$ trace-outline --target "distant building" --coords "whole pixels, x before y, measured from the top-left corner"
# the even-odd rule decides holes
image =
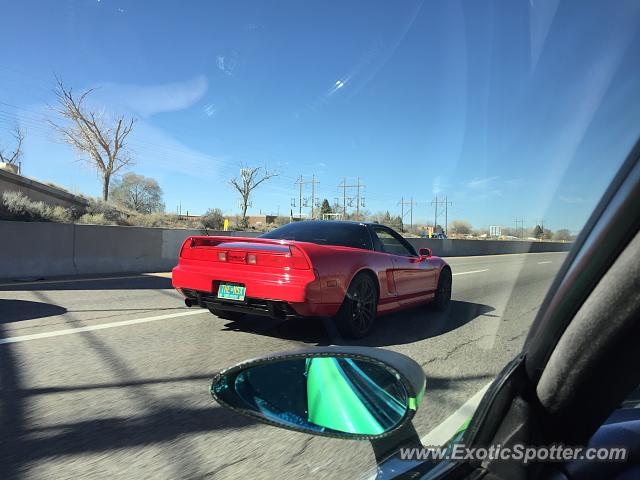
[[[252,216],[247,216],[247,221],[249,226],[253,227],[254,226],[256,227],[275,223],[275,222],[278,217],[275,215],[254,215]]]
[[[496,237],[500,237],[501,235],[501,227],[499,226],[490,226],[489,229],[489,236]]]

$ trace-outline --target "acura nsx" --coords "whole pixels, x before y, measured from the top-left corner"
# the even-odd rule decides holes
[[[335,317],[337,326],[343,335],[358,339],[370,332],[376,316],[429,302],[438,310],[447,309],[451,297],[452,275],[449,265],[442,259],[432,255],[428,248],[415,249],[406,239],[389,227],[379,224],[341,221],[300,221],[287,224],[256,238],[217,236],[192,236],[187,238],[181,247],[178,264],[172,271],[173,286],[185,297],[185,305],[206,308],[221,318],[237,320],[246,313],[284,319],[302,317]]]

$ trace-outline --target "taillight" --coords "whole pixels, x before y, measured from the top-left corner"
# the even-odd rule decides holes
[[[183,242],[179,253],[179,257],[184,257],[185,252],[187,248],[191,248],[193,245],[193,238],[189,237]]]
[[[291,253],[287,256],[289,259],[289,264],[291,268],[305,270],[310,268],[305,256],[302,251],[298,248],[292,245],[290,248]]]
[[[225,251],[222,251],[218,252],[218,260],[222,262],[226,262],[227,260],[227,252]]]
[[[257,262],[257,258],[255,254],[249,253],[248,252],[246,259],[247,264],[256,264]]]

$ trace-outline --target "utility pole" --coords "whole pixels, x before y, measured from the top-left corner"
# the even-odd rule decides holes
[[[302,175],[300,175],[299,184],[299,218],[301,218],[302,202],[302,194],[303,184]]]
[[[364,198],[359,191],[366,186],[360,183],[360,177],[357,178],[357,183],[353,185],[347,185],[346,178],[343,178],[343,182],[337,187],[342,189],[343,209],[343,219],[346,215],[346,205],[352,206],[352,203],[355,199],[356,203],[356,220],[359,220],[360,213],[360,207],[364,207]],[[347,189],[353,189],[353,188],[357,189],[355,197],[347,195]]]
[[[435,202],[434,221],[433,230],[435,233],[437,222],[437,218],[438,212],[437,214],[438,208],[438,197],[436,196]],[[432,201],[431,204],[434,205],[434,201]]]
[[[445,235],[449,234],[448,233],[448,206],[452,203],[448,202],[448,198],[449,197],[445,196]]]
[[[347,186],[346,182],[346,178],[343,178],[343,184],[342,182],[343,190],[343,220],[346,219],[346,190]]]
[[[315,182],[316,184],[315,178],[315,174],[313,174],[311,184],[312,188],[311,207],[311,218],[314,219],[315,217],[314,213],[315,197]]]
[[[307,197],[303,198],[303,186],[306,185],[311,184],[312,188],[311,201],[311,213],[310,217],[315,219],[315,185],[321,183],[315,180],[315,174],[312,174],[312,181],[304,181],[302,175],[294,182],[294,186],[299,186],[298,202],[299,214],[299,218],[302,218],[302,206],[307,207],[308,202],[309,198]],[[292,199],[292,206],[295,207],[295,199]]]
[[[412,196],[409,202],[405,202],[403,197],[402,197],[400,202],[399,203],[401,206],[401,218],[404,226],[404,217],[405,217],[404,208],[405,205],[409,205],[410,223],[410,228],[414,227],[413,226],[413,210],[414,202]],[[404,231],[404,227],[403,228],[403,233]]]
[[[435,200],[430,203],[435,206],[434,219],[434,231],[437,225],[438,211],[438,205],[445,206],[445,228],[444,233],[446,234],[448,230],[448,206],[452,206],[452,202],[448,201],[448,197],[446,195],[444,201],[439,201],[437,195]]]
[[[358,176],[357,181],[357,194],[356,213],[356,220],[359,220],[360,197],[360,180]]]
[[[521,239],[523,238],[524,230],[524,219],[520,219],[520,220],[517,219],[513,222],[515,222],[516,228],[516,236]],[[520,225],[520,230],[518,227],[519,223]]]

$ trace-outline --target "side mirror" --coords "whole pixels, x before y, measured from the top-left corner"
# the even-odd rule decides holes
[[[422,257],[431,257],[432,255],[431,249],[427,248],[420,248],[419,251],[419,255]]]
[[[259,421],[279,427],[325,436],[369,440],[384,437],[410,423],[424,394],[426,380],[422,369],[414,360],[395,352],[367,347],[326,347],[292,352],[284,352],[245,362],[225,370],[215,376],[211,388],[212,397],[224,407]]]

